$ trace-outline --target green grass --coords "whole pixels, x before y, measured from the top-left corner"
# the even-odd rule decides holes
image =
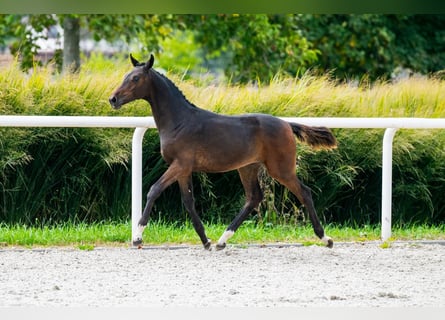
[[[0,223],[25,223],[29,225],[54,225],[67,220],[91,222],[127,219],[131,201],[131,129],[47,128],[0,128]],[[433,77],[423,78],[415,77],[395,83],[382,82],[353,84],[337,81],[329,75],[315,76],[309,73],[294,79],[276,76],[270,83],[260,83],[254,86],[221,82],[217,83],[202,79],[185,79],[169,72],[168,75],[191,102],[202,108],[225,114],[256,113],[260,112],[281,116],[304,117],[420,117],[445,118],[445,80]],[[350,222],[359,225],[380,223],[382,138],[384,129],[332,129],[339,142],[338,149],[330,151],[314,151],[299,143],[297,149],[299,178],[313,190],[315,207],[323,221],[344,224]],[[109,106],[108,97],[131,68],[129,60],[111,61],[94,57],[83,63],[81,71],[72,76],[53,73],[51,68],[36,67],[31,73],[25,74],[19,70],[17,62],[0,69],[0,114],[43,115],[135,116],[151,115],[150,107],[143,101],[134,102],[117,111]],[[393,221],[402,224],[442,224],[445,218],[445,130],[405,130],[399,130],[395,138],[393,154]],[[244,203],[244,195],[237,173],[194,175],[196,203],[203,221],[229,221]],[[300,214],[296,199],[270,178],[259,212],[263,223],[285,224]],[[159,140],[156,130],[148,130],[144,140],[144,195],[152,183],[157,180],[166,168],[159,151]],[[175,185],[165,191],[156,202],[153,216],[172,222],[186,220],[178,189]],[[211,237],[217,240],[219,234]]]
[[[108,222],[110,223],[84,224],[68,224],[49,227],[29,227],[16,225],[10,226],[4,224],[0,225],[0,243],[2,247],[35,247],[64,246],[73,247],[82,250],[92,250],[98,246],[126,247],[130,245],[131,231],[130,223],[124,223]],[[310,225],[302,226],[280,225],[269,227],[256,226],[252,223],[247,222],[239,228],[229,243],[239,245],[277,243],[299,243],[306,245],[321,244],[314,234]],[[163,223],[150,223],[144,231],[144,245],[176,245],[185,244],[196,245],[200,244],[199,239],[190,223],[179,226]],[[325,229],[326,233],[337,242],[354,242],[375,241],[380,239],[380,226],[347,227],[328,225]],[[392,238],[383,246],[388,247],[391,241],[398,240],[445,240],[445,225],[432,227],[421,225],[417,226],[393,227]],[[206,225],[207,236],[215,243],[227,226],[219,224]]]

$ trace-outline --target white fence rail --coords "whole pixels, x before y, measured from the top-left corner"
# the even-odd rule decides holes
[[[153,117],[100,117],[78,116],[0,116],[0,127],[66,127],[135,128],[132,143],[132,239],[136,231],[137,224],[142,212],[142,142],[145,131],[149,128],[155,128],[155,123]],[[333,128],[377,128],[386,129],[383,140],[382,173],[382,225],[381,236],[382,240],[387,240],[391,235],[392,176],[392,146],[394,135],[398,129],[445,129],[445,119],[411,118],[300,118],[282,117],[283,120],[309,125],[322,126]]]

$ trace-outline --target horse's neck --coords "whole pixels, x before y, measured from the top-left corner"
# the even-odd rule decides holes
[[[171,132],[174,130],[190,116],[190,110],[193,108],[176,86],[167,79],[156,72],[153,72],[153,78],[151,92],[151,98],[149,102],[151,106],[153,116],[155,120],[157,128],[161,134]]]

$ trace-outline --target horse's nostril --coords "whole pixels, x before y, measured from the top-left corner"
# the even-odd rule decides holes
[[[113,96],[109,98],[109,102],[112,104],[115,104],[117,102],[117,98],[114,96]]]

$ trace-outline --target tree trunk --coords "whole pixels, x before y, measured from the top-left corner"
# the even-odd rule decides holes
[[[63,72],[69,72],[73,73],[79,70],[80,64],[80,50],[79,46],[80,38],[80,27],[79,18],[70,17],[66,17],[63,22],[64,35],[63,52]]]

